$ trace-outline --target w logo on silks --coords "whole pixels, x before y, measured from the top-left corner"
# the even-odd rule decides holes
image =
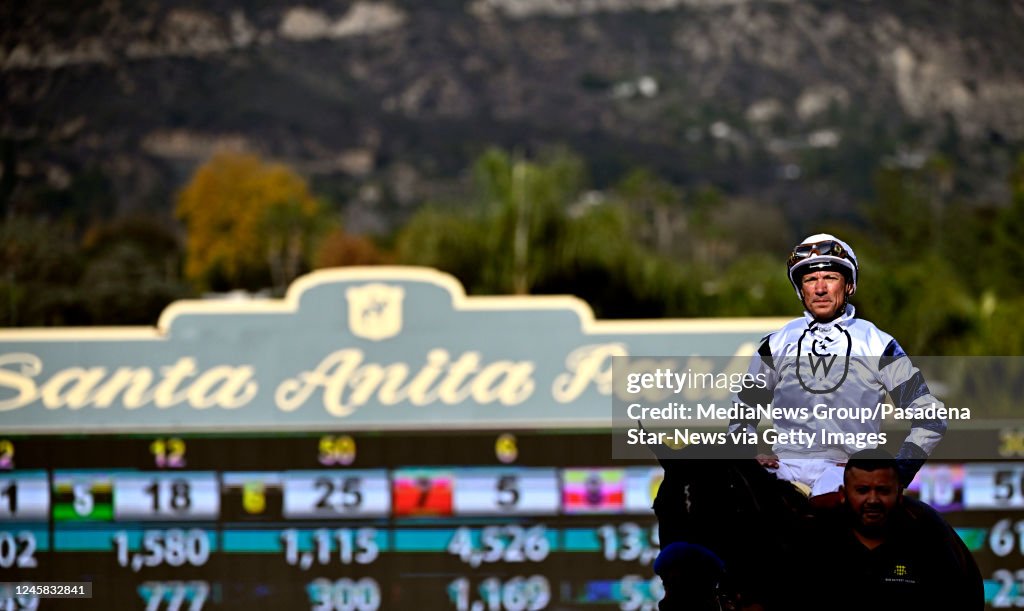
[[[839,325],[826,330],[812,326],[805,330],[798,341],[796,371],[798,380],[802,388],[811,394],[826,394],[836,391],[845,381],[849,371],[852,340],[848,332]],[[843,356],[843,364],[841,368],[835,366],[839,356]]]
[[[815,348],[816,343],[812,345],[812,353],[806,355],[810,364],[812,372],[812,376],[817,376],[819,365],[823,370],[823,376],[827,376],[838,355],[830,354],[818,354]]]

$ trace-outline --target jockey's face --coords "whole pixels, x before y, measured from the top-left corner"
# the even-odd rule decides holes
[[[883,468],[867,471],[854,467],[847,470],[844,477],[844,485],[840,490],[853,515],[859,522],[858,526],[863,530],[879,530],[887,524],[890,514],[900,501],[902,492],[895,469],[891,468]]]
[[[819,322],[827,322],[839,315],[853,286],[848,284],[842,272],[831,270],[806,273],[802,278],[800,283],[802,299],[806,310]]]

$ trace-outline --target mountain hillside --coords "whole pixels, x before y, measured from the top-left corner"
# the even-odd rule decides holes
[[[114,215],[137,210],[170,211],[176,192],[199,163],[220,147],[252,151],[293,165],[345,211],[352,230],[386,232],[421,202],[454,194],[469,163],[491,143],[528,154],[550,143],[566,146],[587,158],[595,187],[611,184],[628,168],[645,166],[683,186],[705,185],[782,206],[791,219],[844,211],[870,195],[872,174],[884,165],[920,166],[939,154],[956,169],[952,188],[977,201],[1000,201],[1005,195],[1007,169],[1024,144],[1024,0],[928,2],[737,0],[493,0],[256,2],[159,0],[143,3],[108,0],[75,3],[7,1],[0,9],[0,139],[3,166],[0,200],[9,211]]]

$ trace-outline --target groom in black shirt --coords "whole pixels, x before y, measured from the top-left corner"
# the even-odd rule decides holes
[[[810,540],[818,549],[805,556],[813,595],[804,598],[813,608],[839,610],[872,608],[910,610],[923,609],[973,611],[985,608],[982,578],[970,553],[953,529],[929,506],[904,497],[893,457],[880,448],[855,453],[846,464],[839,507],[820,513]]]

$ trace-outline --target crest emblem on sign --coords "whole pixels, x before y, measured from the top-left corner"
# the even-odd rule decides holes
[[[371,340],[377,341],[393,337],[401,331],[403,322],[402,303],[404,296],[404,288],[378,283],[373,283],[351,288],[346,291],[348,306],[348,319],[350,331],[356,336]]]

